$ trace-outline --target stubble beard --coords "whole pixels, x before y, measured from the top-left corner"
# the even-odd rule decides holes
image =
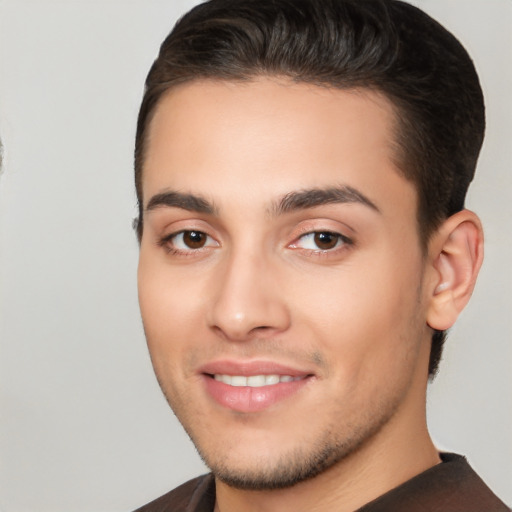
[[[237,464],[232,466],[227,461],[226,454],[207,443],[203,444],[189,424],[180,415],[180,407],[166,395],[167,400],[193,443],[200,457],[216,478],[231,487],[242,490],[258,491],[284,489],[314,478],[356,453],[374,438],[391,419],[398,408],[400,401],[399,396],[394,396],[385,403],[380,403],[371,416],[360,419],[357,425],[344,425],[343,429],[338,430],[334,427],[326,428],[310,442],[302,442],[300,447],[281,454],[275,460],[263,460],[242,466]]]
[[[219,461],[210,461],[208,455],[201,452],[200,446],[196,445],[196,449],[207,466],[211,469],[214,476],[229,486],[239,489],[257,491],[282,489],[292,487],[300,483],[314,478],[323,473],[357,451],[364,443],[368,436],[373,436],[381,427],[374,428],[375,432],[358,432],[355,438],[336,443],[328,439],[314,445],[297,449],[291,453],[281,455],[278,461],[273,464],[253,469],[240,470],[231,468]]]

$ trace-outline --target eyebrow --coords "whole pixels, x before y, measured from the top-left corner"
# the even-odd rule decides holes
[[[380,213],[379,209],[372,201],[359,191],[349,186],[339,186],[341,187],[317,188],[290,192],[273,204],[270,210],[272,214],[277,216],[299,210],[309,209],[328,204],[359,203],[373,210]],[[213,215],[218,213],[217,209],[214,204],[203,197],[197,195],[172,191],[167,191],[152,196],[144,210],[149,211],[164,207],[172,207],[194,212]]]
[[[204,214],[215,214],[217,210],[213,204],[203,197],[191,194],[172,191],[166,191],[152,196],[144,210],[149,211],[162,207],[173,207]]]
[[[356,203],[361,204],[379,213],[379,208],[366,196],[357,190],[349,186],[339,186],[341,187],[317,188],[297,191],[287,194],[274,205],[271,210],[274,215],[280,215],[294,211],[313,208],[324,205],[331,204]]]

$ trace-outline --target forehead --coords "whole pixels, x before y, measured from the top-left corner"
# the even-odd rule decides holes
[[[160,101],[150,126],[142,183],[145,205],[151,196],[168,188],[189,192],[198,191],[221,196],[229,185],[231,194],[246,196],[248,187],[264,196],[273,197],[293,190],[337,185],[341,184],[364,190],[366,196],[378,196],[383,184],[411,189],[411,185],[398,173],[394,157],[395,114],[393,105],[383,96],[370,90],[342,90],[295,82],[287,79],[261,78],[246,82],[198,81],[175,87]]]

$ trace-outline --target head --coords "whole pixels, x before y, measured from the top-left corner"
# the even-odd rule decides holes
[[[370,0],[329,0],[322,2],[310,0],[282,0],[274,2],[220,0],[199,5],[182,18],[164,42],[147,78],[145,92],[138,119],[135,154],[135,179],[139,210],[137,231],[140,238],[144,227],[142,178],[148,130],[158,104],[168,91],[181,84],[202,79],[245,81],[261,76],[287,77],[294,81],[341,89],[367,89],[383,93],[393,105],[396,118],[395,136],[397,168],[415,186],[418,196],[417,220],[421,244],[425,248],[431,234],[443,220],[463,209],[466,193],[475,171],[478,155],[483,141],[485,122],[483,97],[477,74],[469,55],[453,35],[419,9],[400,1]],[[434,377],[440,361],[445,333],[436,329],[433,334],[429,373]]]
[[[406,391],[437,371],[447,322],[422,323],[420,316],[427,311],[424,272],[430,249],[463,210],[466,191],[473,176],[484,133],[484,100],[473,64],[460,43],[440,25],[410,4],[392,0],[213,0],[198,6],[184,16],[161,46],[160,53],[148,76],[136,134],[135,173],[139,209],[138,233],[141,241],[141,309],[156,373],[178,417],[196,440],[211,427],[206,420],[191,417],[186,405],[186,389],[165,375],[173,370],[191,384],[203,379],[211,395],[217,394],[213,377],[232,373],[226,354],[243,366],[247,361],[249,376],[273,373],[268,361],[275,356],[277,373],[284,374],[287,387],[313,389],[309,382],[323,382],[325,397],[337,387],[344,388],[347,397],[361,395],[353,402],[353,415],[343,429],[336,422],[350,411],[325,402],[335,412],[303,433],[302,443],[311,439],[317,450],[307,454],[291,444],[287,454],[296,461],[295,470],[277,484],[274,473],[250,484],[225,478],[236,486],[285,486],[313,475],[350,453],[383,428],[408,399]],[[247,232],[258,211],[251,201],[269,196],[266,212],[285,214],[343,203],[366,211],[354,222],[371,233],[375,211],[391,220],[387,242],[375,232],[367,238],[386,245],[380,276],[397,271],[389,241],[394,239],[396,255],[407,261],[388,305],[386,295],[370,294],[360,281],[346,282],[353,309],[344,322],[329,324],[347,304],[339,300],[335,269],[341,260],[323,260],[321,272],[297,262],[283,268],[271,254],[243,254],[241,219],[246,218]],[[203,317],[195,316],[203,307],[208,327],[201,339],[212,336],[212,346],[193,345],[178,350],[174,360],[159,357],[158,329],[153,328],[167,313],[148,296],[170,285],[180,288],[196,280],[197,272],[204,272],[204,287],[183,291],[191,296],[189,325]],[[295,216],[301,229],[287,235],[290,254],[310,257],[319,248],[345,251],[347,260],[358,245],[332,224],[315,226]],[[314,340],[338,328],[350,340],[361,338],[361,348],[379,339],[379,328],[390,332],[385,353],[384,344],[362,363],[350,365],[340,372],[329,358],[329,350],[317,350]],[[296,300],[297,309],[306,320],[296,332],[287,306],[267,294],[274,286],[295,300],[312,275],[324,286],[334,283],[332,298],[320,293]],[[248,407],[240,393],[223,394],[219,400],[241,402],[231,421],[251,431],[252,440],[269,425],[252,398]],[[152,234],[146,236],[147,218],[161,206],[198,214],[192,225],[179,216],[170,221],[176,230],[157,241],[154,234],[167,220],[153,221]],[[389,372],[402,374],[391,391],[372,402],[374,382],[366,376],[382,357],[389,361]],[[339,178],[340,187],[327,162],[312,176],[314,151],[320,156],[336,152],[332,134],[339,135],[340,158],[347,158],[347,168],[361,170]],[[229,223],[222,220],[225,198],[217,180],[235,197],[246,199],[246,210],[234,207]],[[250,328],[242,326],[245,316],[236,312],[236,300],[249,304],[262,315]],[[178,312],[187,298],[176,296],[166,304],[171,324],[173,314],[178,325],[186,317]],[[401,212],[371,200],[386,190],[388,202],[403,203]],[[427,334],[432,341],[426,356],[422,343],[397,347],[410,337],[420,340]],[[303,333],[305,342],[294,351],[287,342],[289,332]],[[358,263],[361,276],[374,264],[363,249]],[[314,150],[302,153],[310,139],[292,126],[309,126]],[[164,176],[167,156],[175,170],[166,193]],[[344,359],[362,360],[353,344],[346,345]],[[316,328],[307,308],[322,302]],[[278,240],[287,229],[277,222],[270,240]],[[208,294],[217,286],[223,286],[208,311]],[[164,246],[172,260],[170,267],[155,250]],[[160,184],[149,191],[145,185],[149,172]],[[195,195],[194,177],[202,176],[203,189]],[[357,403],[373,402],[367,412],[356,412]],[[371,163],[374,175],[360,162],[362,154]],[[231,311],[234,324],[223,323],[223,314]],[[276,462],[276,468],[289,466],[285,455]],[[158,276],[158,266],[171,270],[168,277]],[[291,174],[310,158],[308,170]],[[163,335],[173,344],[174,326]],[[365,313],[376,318],[373,326],[366,325]],[[439,266],[450,266],[450,257],[442,257]],[[423,372],[416,367],[419,360],[427,361]],[[351,179],[362,185],[363,192],[351,186]],[[243,294],[254,287],[256,299]],[[315,429],[330,439],[314,438]],[[263,162],[275,164],[275,176]],[[282,190],[282,197],[272,197],[273,189]],[[210,162],[212,171],[208,176],[203,167]],[[225,173],[239,166],[239,175]],[[340,429],[345,437],[328,434]],[[273,145],[282,136],[283,148]],[[259,281],[250,273],[261,272]],[[366,382],[356,387],[359,377]],[[259,225],[262,234],[268,224]]]

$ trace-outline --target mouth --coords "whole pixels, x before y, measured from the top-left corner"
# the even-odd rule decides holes
[[[208,365],[200,371],[207,395],[217,404],[233,411],[247,413],[260,412],[286,401],[299,394],[314,377],[313,373],[267,362],[253,362],[243,363],[223,361]]]
[[[233,387],[247,387],[256,388],[275,385],[281,383],[293,382],[305,378],[300,376],[282,375],[277,374],[263,375],[265,374],[248,376],[240,375],[215,374],[210,376],[214,378],[217,381]]]

